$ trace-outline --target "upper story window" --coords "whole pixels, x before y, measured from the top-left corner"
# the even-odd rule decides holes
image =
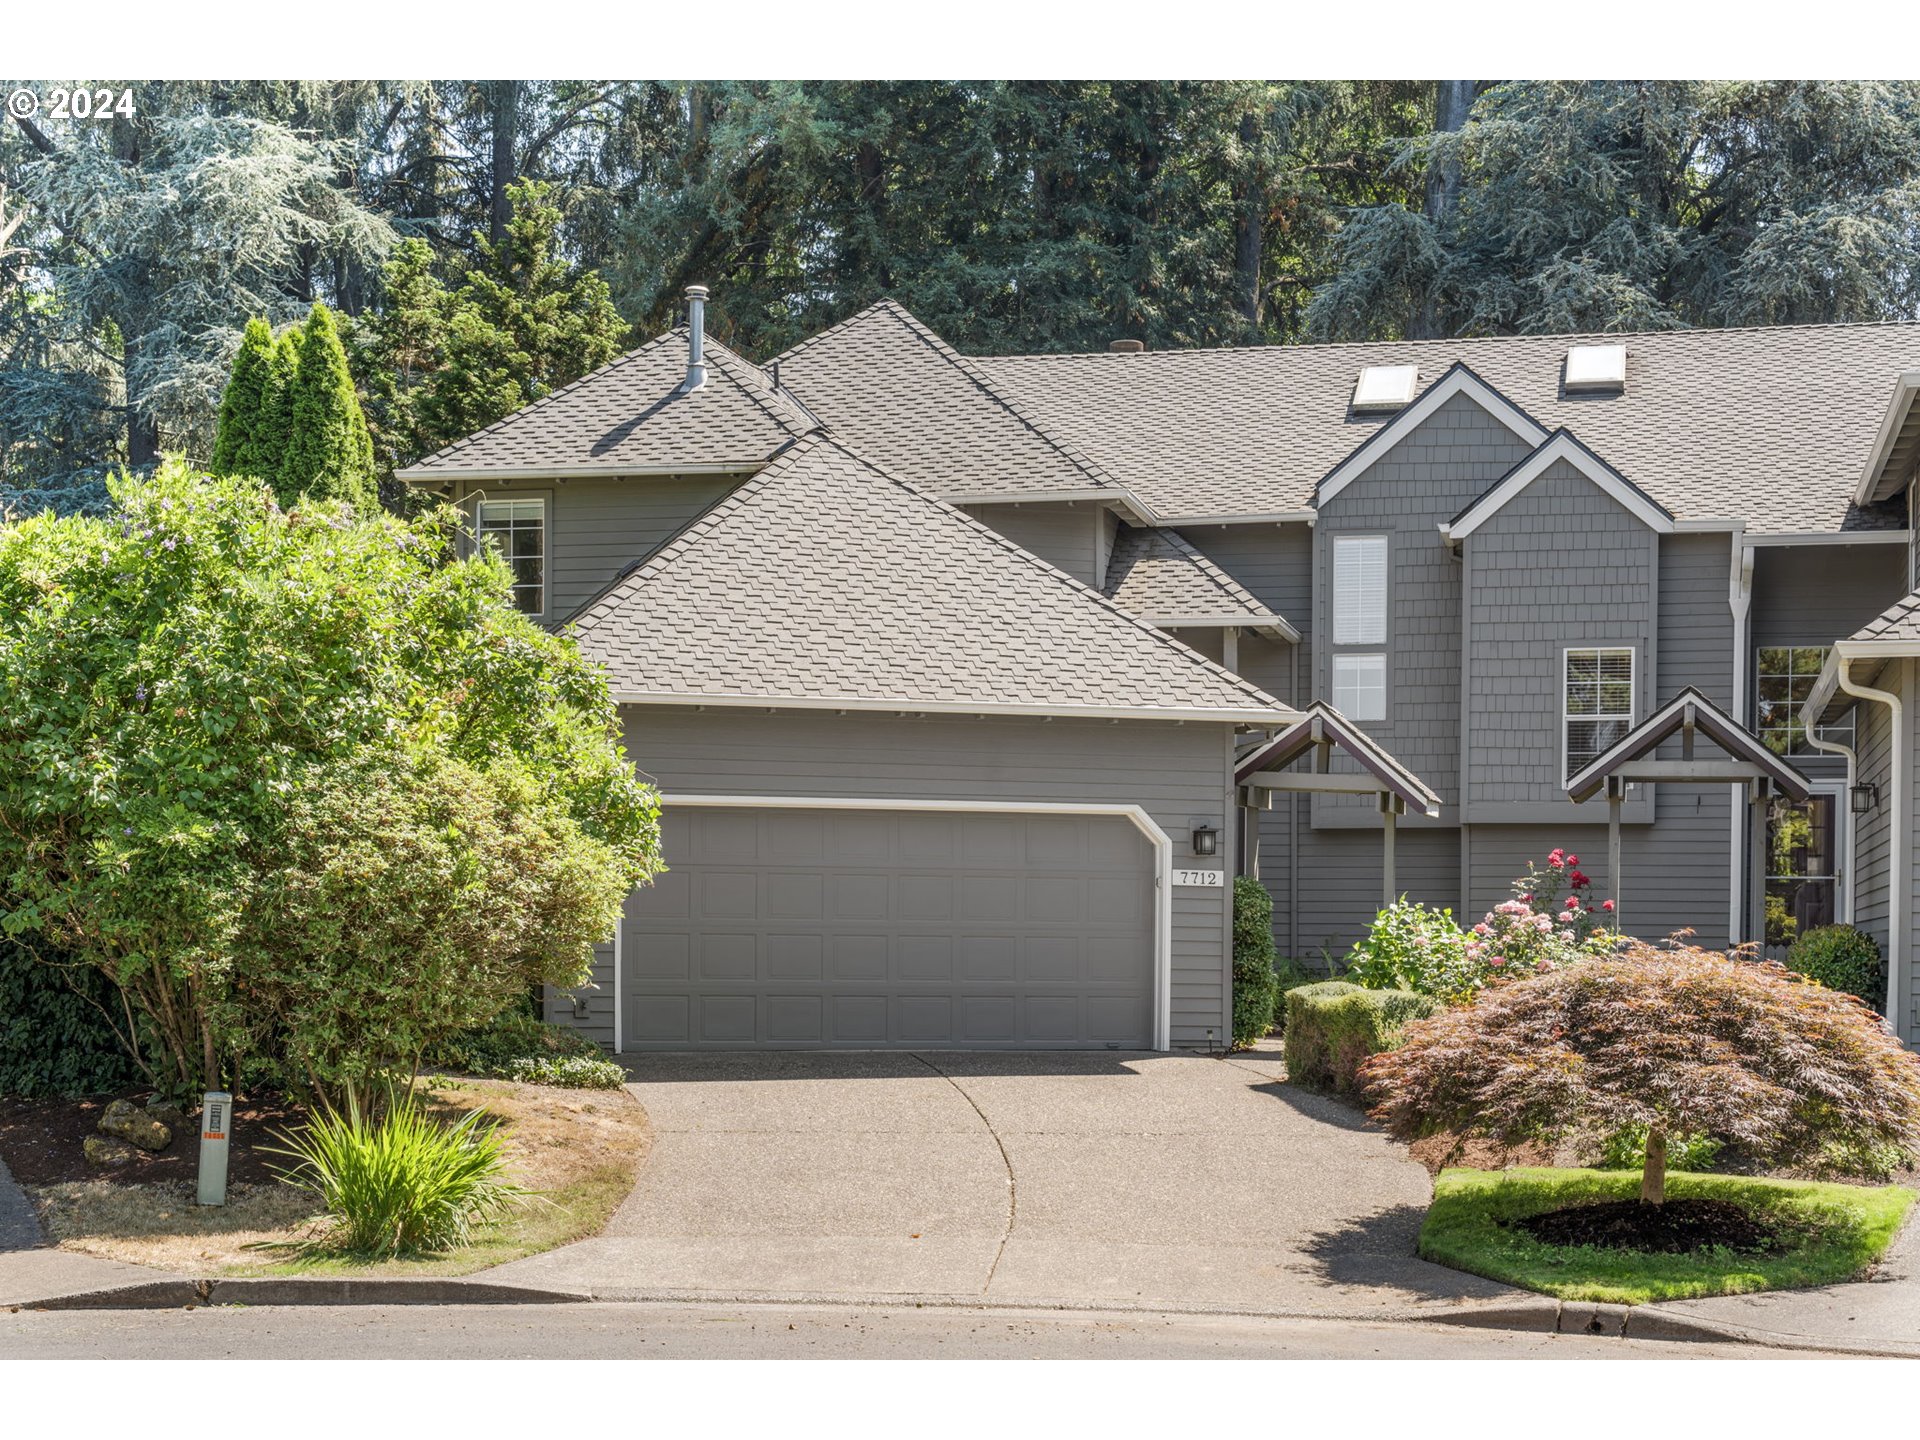
[[[1569,648],[1565,653],[1563,720],[1564,728],[1565,776],[1571,777],[1625,735],[1632,725],[1634,701],[1634,650],[1626,648]]]
[[[519,610],[537,617],[545,613],[546,501],[536,499],[481,500],[477,506],[476,529],[481,544],[494,543],[513,574],[512,597]]]
[[[1761,740],[1777,754],[1789,757],[1817,756],[1825,753],[1810,743],[1800,718],[1801,707],[1809,696],[1829,652],[1827,647],[1759,647],[1756,652],[1756,710],[1754,728]],[[1820,737],[1852,745],[1851,717],[1844,724],[1820,726]]]
[[[1331,658],[1332,703],[1341,713],[1358,722],[1382,722],[1387,716],[1386,655],[1383,648],[1360,650],[1347,647],[1385,647],[1387,637],[1389,542],[1385,535],[1335,536],[1332,543],[1331,640],[1335,650]]]

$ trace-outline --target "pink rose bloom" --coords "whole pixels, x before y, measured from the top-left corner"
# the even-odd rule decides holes
[[[1564,902],[1565,908],[1569,910],[1576,910],[1580,907],[1577,897],[1569,895]]]
[[[1481,936],[1485,936],[1491,933],[1491,927],[1484,921],[1477,924],[1473,927],[1473,933]]]
[[[1561,923],[1572,923],[1575,918],[1574,914],[1570,911],[1563,911],[1558,918]]]
[[[1615,908],[1615,903],[1612,899],[1608,899],[1602,902],[1602,909],[1607,912],[1612,912]]]
[[[1495,956],[1488,961],[1489,966],[1495,968],[1503,967],[1506,963],[1505,957]]]
[[[1569,854],[1565,858],[1565,862],[1568,867],[1574,867],[1578,865],[1578,856]]]
[[[1546,914],[1538,914],[1531,917],[1534,928],[1541,933],[1549,933],[1552,928],[1552,920]]]

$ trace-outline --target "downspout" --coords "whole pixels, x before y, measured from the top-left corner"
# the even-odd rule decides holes
[[[1733,533],[1732,566],[1729,581],[1729,604],[1733,619],[1732,688],[1732,715],[1743,724],[1750,709],[1748,690],[1748,653],[1750,649],[1750,615],[1755,554],[1754,547],[1742,544],[1743,532],[1736,529]],[[1730,786],[1729,877],[1729,946],[1738,945],[1747,938],[1745,867],[1747,824],[1745,786]]]
[[[1843,888],[1844,900],[1839,919],[1850,926],[1855,920],[1854,877],[1857,849],[1857,818],[1851,806],[1851,791],[1857,779],[1857,755],[1852,747],[1819,737],[1817,725],[1805,728],[1805,738],[1815,749],[1843,756],[1845,761],[1847,794],[1843,796],[1846,831],[1845,853],[1847,857]]]
[[[1909,741],[1903,703],[1897,693],[1872,689],[1855,683],[1850,676],[1850,659],[1840,654],[1835,672],[1839,690],[1849,695],[1889,706],[1891,727],[1891,805],[1888,853],[1888,970],[1887,1017],[1903,1039],[1911,1033],[1911,1024],[1900,1008],[1911,939],[1908,931],[1911,875],[1911,856],[1906,842],[1911,798],[1907,789],[1907,753]]]

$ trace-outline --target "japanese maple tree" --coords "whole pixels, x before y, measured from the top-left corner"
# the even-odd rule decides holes
[[[1813,1164],[1858,1174],[1920,1153],[1920,1058],[1906,1051],[1886,1023],[1855,997],[1798,980],[1781,966],[1676,944],[1664,948],[1633,941],[1615,957],[1598,958],[1488,989],[1476,1002],[1408,1026],[1402,1047],[1370,1058],[1361,1077],[1377,1118],[1402,1140],[1445,1130],[1515,1144],[1644,1125],[1648,1131],[1641,1201],[1663,1203],[1668,1139],[1711,1136],[1771,1165]]]

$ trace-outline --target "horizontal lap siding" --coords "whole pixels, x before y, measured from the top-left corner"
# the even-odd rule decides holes
[[[969,513],[1018,546],[1090,586],[1100,587],[1105,567],[1104,550],[1110,550],[1111,540],[1107,526],[1107,511],[1094,504],[1039,503],[1019,505],[979,505],[965,507]]]
[[[1245,636],[1241,640],[1242,674],[1288,704],[1301,705],[1311,700],[1312,660],[1313,531],[1305,524],[1187,527],[1178,533],[1250,592],[1261,603],[1288,620],[1302,636],[1296,647]],[[1260,878],[1274,900],[1274,933],[1281,955],[1294,955],[1314,949],[1300,929],[1292,900],[1295,882],[1292,873],[1296,834],[1305,828],[1307,802],[1300,796],[1277,797],[1272,809],[1257,811]]]
[[[653,553],[737,487],[743,476],[672,476],[528,481],[463,487],[463,504],[484,493],[489,499],[542,498],[548,502],[548,621],[562,622],[633,564]]]
[[[1383,835],[1378,823],[1370,830],[1354,828],[1313,830],[1304,838],[1299,875],[1299,958],[1319,967],[1328,956],[1336,960],[1366,934],[1381,904],[1383,877]],[[1396,838],[1396,891],[1409,899],[1442,908],[1457,909],[1460,889],[1459,831],[1451,828],[1399,829]]]
[[[884,716],[627,706],[624,710],[628,755],[666,793],[900,799],[1138,804],[1172,837],[1174,865],[1193,864],[1188,839],[1195,819],[1226,825],[1228,728],[1217,724],[1024,719],[1015,717],[902,719]],[[1175,1046],[1205,1046],[1209,1029],[1220,1044],[1227,1024],[1227,894],[1221,889],[1174,889],[1171,1036]],[[1221,856],[1208,867],[1224,867],[1231,857]]]
[[[1854,923],[1873,938],[1884,956],[1887,948],[1889,915],[1889,843],[1891,827],[1890,783],[1891,777],[1892,727],[1889,708],[1876,702],[1860,702],[1853,707],[1858,747],[1857,779],[1879,786],[1880,803],[1855,821],[1853,876]]]

